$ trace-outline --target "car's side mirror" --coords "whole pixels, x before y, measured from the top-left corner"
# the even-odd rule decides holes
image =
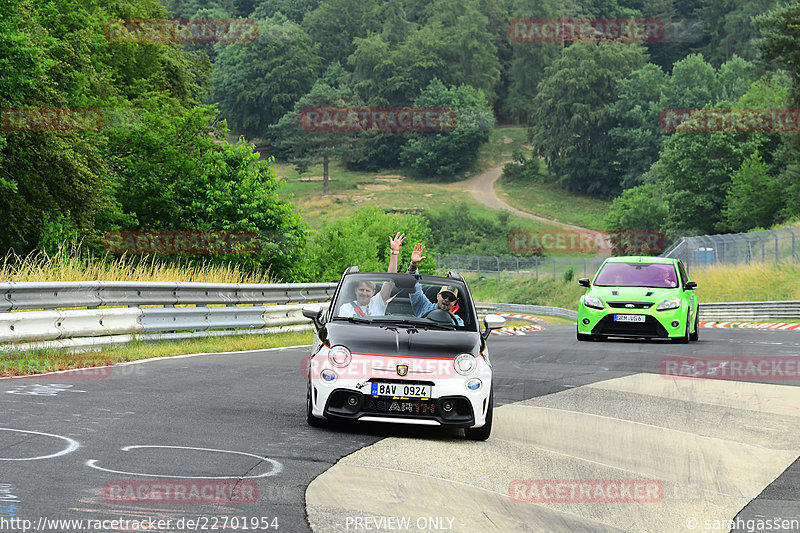
[[[496,314],[489,314],[484,317],[484,323],[485,329],[482,333],[483,340],[487,339],[492,330],[501,328],[505,326],[506,322],[505,318],[502,317]]]
[[[320,329],[322,325],[321,317],[323,312],[323,307],[319,304],[305,304],[302,308],[302,312],[303,316],[313,321],[316,329]]]
[[[590,279],[588,278],[580,278],[578,281],[579,285],[585,287],[590,287]]]
[[[687,281],[684,286],[684,290],[695,290],[697,287],[697,283],[693,281]]]

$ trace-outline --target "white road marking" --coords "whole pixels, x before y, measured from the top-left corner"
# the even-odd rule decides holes
[[[282,472],[283,468],[282,463],[272,459],[244,452],[225,450],[193,447],[162,445],[133,445],[120,448],[123,451],[130,451],[136,449],[150,448],[167,449],[180,449],[235,454],[255,458],[261,461],[266,461],[272,464],[272,469],[266,473],[253,476],[183,476],[164,474],[153,474],[132,472],[108,469],[97,465],[98,460],[94,459],[87,460],[85,464],[92,468],[110,473],[148,477],[183,479],[253,479],[273,476]]]
[[[48,455],[24,458],[6,458],[0,457],[0,461],[16,461],[37,460],[53,458],[68,454],[78,449],[80,445],[77,441],[63,436],[40,432],[7,428],[0,428],[0,431],[5,431],[14,432],[37,435],[51,437],[64,440],[68,443],[67,447],[56,453]]]

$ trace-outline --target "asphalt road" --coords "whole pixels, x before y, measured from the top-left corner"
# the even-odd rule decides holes
[[[309,428],[305,421],[305,379],[302,368],[308,348],[291,348],[267,351],[170,358],[123,366],[77,378],[50,376],[0,381],[0,530],[22,530],[23,520],[31,520],[29,530],[50,531],[141,531],[140,524],[106,522],[101,530],[86,520],[172,520],[158,531],[218,530],[241,531],[257,522],[262,531],[277,518],[278,531],[310,531],[305,500],[308,485],[343,457],[388,437],[410,438],[447,445],[464,439],[456,433],[406,426],[356,426],[331,429]],[[549,326],[546,330],[522,336],[491,336],[490,346],[495,373],[496,406],[536,398],[619,377],[645,373],[658,374],[662,358],[672,356],[800,356],[800,333],[756,330],[701,330],[701,341],[687,345],[626,341],[577,343],[573,326]],[[800,466],[796,461],[740,513],[741,520],[800,514]],[[200,491],[212,485],[217,496],[234,498],[222,503],[208,503],[205,494],[194,504],[185,497],[165,502],[167,488],[175,492],[181,483],[185,489]],[[141,482],[148,482],[153,493],[135,493]],[[54,524],[48,520],[83,520],[84,524]],[[777,380],[772,383],[795,386],[797,382]],[[199,520],[193,528],[186,520]]]

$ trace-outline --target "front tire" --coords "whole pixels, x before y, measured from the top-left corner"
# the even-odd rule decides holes
[[[490,394],[488,406],[485,423],[481,428],[465,428],[465,434],[467,439],[479,441],[484,441],[488,439],[491,433],[493,413],[493,389]]]
[[[577,340],[580,341],[591,341],[592,339],[592,335],[590,334],[585,334],[578,332],[577,333]]]
[[[697,314],[696,312],[694,327],[694,333],[690,333],[690,341],[698,341],[699,337],[699,308]]]
[[[672,338],[673,342],[680,344],[688,344],[690,340],[690,334],[689,315],[687,314],[685,329],[684,335],[680,337],[676,337]]]

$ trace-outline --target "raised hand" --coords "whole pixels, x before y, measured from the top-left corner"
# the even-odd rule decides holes
[[[405,234],[398,231],[394,238],[390,237],[390,247],[392,251],[399,251],[405,239]]]
[[[411,257],[411,262],[416,264],[425,258],[422,254],[425,248],[424,244],[418,243],[414,246]]]

